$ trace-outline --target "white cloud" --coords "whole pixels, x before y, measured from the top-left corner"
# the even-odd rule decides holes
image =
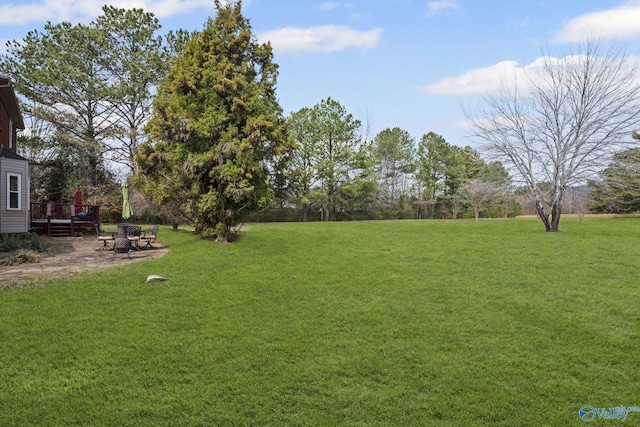
[[[369,49],[377,46],[381,38],[382,29],[378,28],[368,31],[360,31],[344,26],[335,26],[331,25],[305,28],[288,27],[265,32],[258,35],[258,39],[262,42],[270,42],[277,53],[327,53],[339,51],[349,48]]]
[[[49,1],[48,4],[44,3],[38,4],[6,4],[0,5],[0,24],[24,24],[31,21],[46,21],[51,16],[53,8],[53,1]]]
[[[31,22],[41,22],[50,21],[55,23],[63,21],[77,22],[75,21],[88,22],[101,14],[101,4],[91,0],[46,0],[38,2],[34,2],[26,4],[0,4],[0,24],[25,24]],[[129,9],[134,8],[141,8],[148,12],[153,13],[156,17],[161,18],[192,11],[199,8],[209,10],[213,15],[214,7],[212,0],[113,0],[108,3],[116,7]]]
[[[511,79],[522,74],[524,70],[516,61],[503,61],[488,67],[471,70],[461,75],[452,77],[447,77],[436,83],[425,86],[419,87],[419,90],[427,94],[440,95],[473,95],[485,93],[498,88],[505,79]]]
[[[481,95],[497,91],[502,88],[508,89],[518,83],[518,89],[524,93],[527,89],[527,82],[534,81],[541,83],[547,80],[547,75],[542,68],[548,63],[554,67],[569,63],[581,64],[585,61],[580,55],[568,55],[560,58],[547,56],[539,57],[528,65],[522,66],[515,61],[502,61],[496,64],[486,67],[472,70],[458,76],[447,77],[433,84],[418,87],[418,90],[426,94],[437,95],[468,96]],[[633,56],[626,56],[625,63],[628,71],[635,70],[635,77],[640,85],[640,58]]]
[[[461,7],[457,0],[438,0],[436,1],[430,1],[427,5],[427,16],[433,16],[447,11],[452,10],[456,11],[461,9]]]
[[[334,1],[327,1],[329,2],[322,3],[318,8],[322,10],[332,10],[336,9],[340,7],[340,4]]]
[[[197,9],[202,9],[210,15],[214,15],[215,6],[211,0],[111,0],[110,5],[121,8],[141,8],[148,12],[152,12],[156,17],[160,18],[172,16],[177,14],[191,12]]]
[[[348,9],[353,8],[353,4],[349,2],[328,1],[323,3],[318,7],[321,10],[326,10],[328,11],[337,9],[342,8]]]
[[[553,42],[562,43],[580,42],[588,38],[617,39],[626,39],[640,36],[640,27],[637,22],[640,22],[640,1],[636,0],[615,8],[581,15],[566,22],[563,28],[558,31],[552,39]]]

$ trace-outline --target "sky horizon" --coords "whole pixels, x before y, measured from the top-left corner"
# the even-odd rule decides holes
[[[522,73],[544,54],[558,57],[573,51],[588,38],[597,38],[603,46],[615,45],[632,57],[640,56],[636,46],[640,36],[640,1],[586,0],[579,2],[554,2],[543,0],[504,1],[438,0],[314,0],[295,2],[243,0],[243,16],[250,20],[253,32],[259,41],[272,43],[274,60],[279,66],[277,96],[286,116],[304,107],[311,107],[330,97],[343,105],[347,111],[362,121],[370,139],[384,129],[398,127],[408,131],[417,140],[431,131],[442,136],[451,144],[476,146],[467,138],[464,109],[477,106],[481,95],[496,88],[502,76]],[[88,23],[100,15],[103,3],[122,8],[141,8],[156,15],[162,26],[161,33],[181,29],[191,31],[203,29],[207,19],[215,15],[214,0],[116,0],[99,3],[92,0],[1,0],[0,5],[0,52],[6,52],[5,41],[24,38],[29,30],[42,30],[46,22]]]

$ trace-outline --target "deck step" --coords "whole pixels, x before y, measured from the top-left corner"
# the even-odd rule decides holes
[[[51,231],[50,236],[55,237],[67,237],[72,235],[71,230],[71,224],[69,223],[52,223],[51,226]]]

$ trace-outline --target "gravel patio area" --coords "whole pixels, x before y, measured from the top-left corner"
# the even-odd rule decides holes
[[[41,253],[39,263],[26,263],[8,266],[0,266],[0,287],[12,287],[32,283],[45,283],[53,278],[58,278],[64,275],[74,274],[136,262],[160,257],[166,255],[170,250],[160,242],[154,242],[151,249],[129,251],[130,258],[125,254],[115,254],[111,251],[101,250],[102,243],[97,240],[95,234],[81,237],[68,237],[48,238],[47,242],[50,246],[49,251]]]

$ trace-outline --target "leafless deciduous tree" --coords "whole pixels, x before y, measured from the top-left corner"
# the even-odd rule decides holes
[[[537,62],[537,66],[527,72],[512,85],[503,84],[500,90],[483,98],[483,108],[467,114],[472,123],[472,136],[481,142],[489,155],[509,166],[526,187],[537,212],[547,231],[558,231],[565,190],[570,186],[584,183],[608,163],[613,153],[631,144],[633,132],[638,129],[640,116],[640,88],[636,64],[622,52],[614,49],[601,50],[598,42],[588,41],[580,46],[578,51],[558,59],[544,54]]]
[[[460,188],[460,190],[467,203],[470,205],[474,212],[475,220],[478,221],[481,210],[491,203],[499,199],[503,192],[504,185],[496,180],[479,179],[466,180]]]

